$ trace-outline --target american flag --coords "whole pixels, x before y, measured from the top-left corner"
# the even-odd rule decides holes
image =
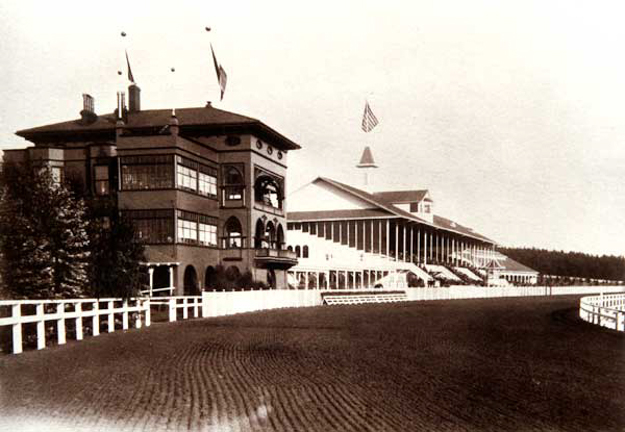
[[[211,50],[214,63],[215,70],[217,75],[217,77],[221,92],[221,96],[220,100],[222,100],[225,92],[227,81],[227,75],[225,71],[221,65],[217,61],[212,44],[211,45]]]
[[[365,105],[361,127],[364,132],[369,132],[378,124],[378,120],[372,111],[367,101]]]

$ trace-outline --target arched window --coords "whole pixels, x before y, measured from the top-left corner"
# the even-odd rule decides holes
[[[279,224],[277,229],[276,242],[276,248],[279,249],[283,249],[285,244],[284,237],[284,232],[283,228],[281,224]]]
[[[298,258],[300,258],[301,254],[301,250],[299,245],[298,244],[295,248],[296,256]]]
[[[254,248],[258,249],[263,248],[267,246],[265,239],[265,226],[263,221],[260,217],[256,223],[254,241]]]
[[[230,166],[226,168],[224,175],[225,196],[227,200],[238,200],[242,199],[243,193],[245,187],[245,183],[242,175],[240,171],[234,167]]]
[[[241,225],[239,221],[236,217],[232,216],[227,221],[225,225],[225,248],[242,248],[242,230]]]
[[[276,180],[268,176],[260,176],[255,183],[255,201],[272,207],[282,209],[282,196],[280,188]]]
[[[293,247],[289,245],[287,248],[287,250],[292,251],[293,251]]]
[[[308,258],[309,256],[309,248],[306,244],[304,247],[303,245],[302,256],[304,258]]]
[[[274,224],[271,221],[266,224],[265,231],[265,239],[268,243],[268,247],[274,249],[276,248],[276,229]]]

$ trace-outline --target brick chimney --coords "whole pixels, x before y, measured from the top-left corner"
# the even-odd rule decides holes
[[[94,105],[94,99],[91,95],[87,94],[83,94],[83,108],[80,112],[81,118],[81,124],[89,124],[93,123],[97,120],[98,116],[95,112]]]
[[[133,83],[128,87],[129,103],[129,113],[139,112],[141,108],[140,105],[140,95],[141,89],[137,85]]]

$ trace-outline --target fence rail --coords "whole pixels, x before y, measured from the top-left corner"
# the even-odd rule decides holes
[[[611,295],[604,295],[584,297],[580,300],[580,309],[579,314],[580,318],[590,323],[620,331],[625,331],[625,294],[613,294]]]
[[[91,326],[91,336],[98,336],[100,332],[100,317],[106,317],[105,323],[106,331],[110,333],[115,331],[115,318],[121,316],[121,325],[123,330],[129,329],[131,317],[135,328],[149,326],[151,321],[149,299],[143,299],[139,298],[126,300],[109,298],[105,299],[38,300],[6,300],[0,301],[0,310],[10,310],[10,316],[0,318],[0,327],[12,326],[12,353],[17,354],[23,351],[24,324],[36,323],[36,337],[37,349],[42,349],[46,347],[46,322],[56,321],[56,338],[59,345],[65,344],[67,340],[66,322],[73,322],[76,340],[82,340],[85,336],[83,319],[92,319],[86,323]]]
[[[178,310],[182,310],[182,319],[189,319],[189,313],[191,310],[194,318],[200,317],[200,309],[203,318],[205,315],[205,309],[202,302],[202,296],[173,296],[171,297],[153,297],[151,300],[151,306],[166,306],[168,309],[168,316],[169,322],[177,321],[178,314]]]

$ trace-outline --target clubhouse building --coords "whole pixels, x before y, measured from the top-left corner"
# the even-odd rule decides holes
[[[94,197],[112,202],[133,221],[139,237],[145,242],[151,291],[178,294],[198,294],[203,287],[215,287],[216,267],[220,265],[234,275],[250,270],[255,279],[275,288],[287,288],[287,270],[297,263],[296,254],[286,249],[286,176],[288,153],[301,147],[259,120],[214,108],[211,104],[198,108],[141,110],[140,88],[133,83],[128,89],[128,107],[123,92],[118,93],[117,109],[112,113],[97,115],[92,96],[83,95],[83,107],[79,119],[23,130],[16,133],[35,145],[25,149],[4,151],[4,162],[31,162],[34,166],[47,165],[57,179],[70,178],[81,180]]]

